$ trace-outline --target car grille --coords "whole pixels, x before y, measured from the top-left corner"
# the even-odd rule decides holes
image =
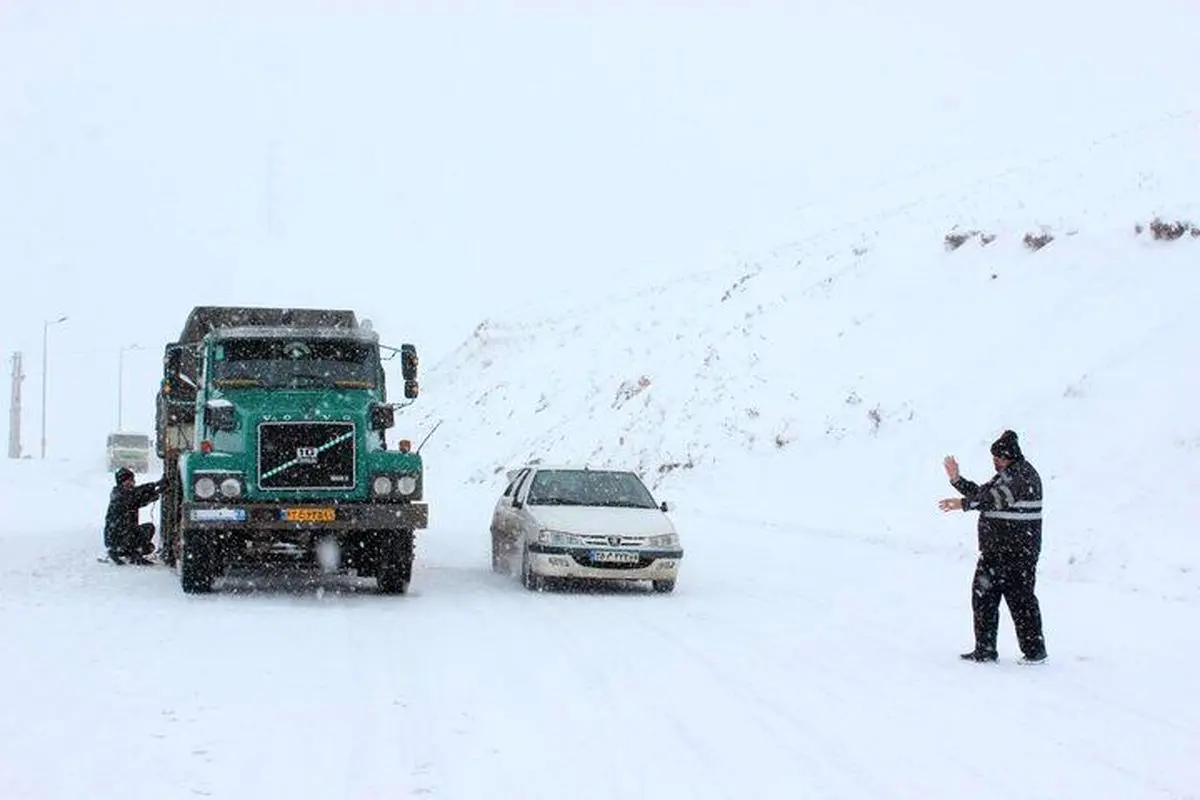
[[[280,422],[266,422],[259,425],[258,462],[259,466],[259,488],[264,490],[333,489],[346,489],[355,487],[355,444],[354,425],[349,423]]]
[[[610,535],[588,534],[581,537],[585,545],[589,547],[622,547],[626,548],[635,547],[642,547],[645,543],[645,538],[641,537]]]
[[[597,561],[593,561],[589,554],[571,554],[578,565],[596,569],[628,570],[645,569],[654,563],[655,557],[640,556],[636,562],[617,563]]]

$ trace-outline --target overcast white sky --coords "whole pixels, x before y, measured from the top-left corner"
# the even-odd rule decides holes
[[[1076,4],[1007,3],[1002,18],[981,17],[943,0],[917,0],[898,8],[861,0],[833,4],[655,5],[652,10],[593,3],[428,3],[110,3],[8,1],[0,3],[0,257],[7,307],[0,324],[0,349],[27,353],[27,394],[37,396],[42,321],[65,313],[72,319],[52,333],[51,406],[88,392],[114,396],[117,349],[134,342],[158,352],[195,304],[346,306],[387,323],[385,340],[417,342],[429,362],[447,354],[484,317],[518,318],[744,259],[812,232],[814,223],[867,190],[936,172],[961,182],[1077,146],[1195,101],[1193,88],[1174,78],[1193,69],[1186,3],[1162,0],[1143,9],[1146,18],[1173,18],[1180,24],[1156,28],[1156,48],[1127,50],[1128,13],[1093,9],[1081,20]],[[145,353],[129,359],[131,415],[148,417],[158,358]],[[1072,58],[1056,55],[1069,39]]]

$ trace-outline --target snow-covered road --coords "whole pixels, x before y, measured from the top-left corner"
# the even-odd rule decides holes
[[[1164,629],[1189,637],[1183,652],[1195,652],[1194,605],[1105,587],[1043,579],[1040,589],[1052,662],[1040,668],[1019,667],[1008,617],[1002,619],[1000,665],[964,665],[955,654],[970,644],[967,588],[972,564],[948,552],[925,553],[847,533],[746,525],[697,513],[676,515],[688,551],[678,591],[666,597],[638,589],[532,594],[488,570],[486,528],[491,499],[482,491],[454,510],[445,507],[420,541],[418,568],[409,597],[375,595],[371,582],[244,575],[213,596],[184,596],[167,568],[117,568],[97,562],[94,530],[71,525],[0,532],[0,628],[3,632],[4,726],[0,727],[0,798],[239,798],[292,797],[577,798],[1185,798],[1200,792],[1200,722],[1195,665],[1177,657]]]

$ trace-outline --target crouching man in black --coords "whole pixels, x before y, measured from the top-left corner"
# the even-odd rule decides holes
[[[153,539],[156,531],[153,523],[139,524],[139,510],[159,497],[165,486],[165,477],[158,482],[136,485],[134,472],[126,468],[120,468],[115,474],[116,485],[112,490],[105,520],[104,543],[112,563],[120,565],[127,561],[132,564],[147,565],[153,563],[144,557],[154,551]]]
[[[1015,432],[1007,429],[991,447],[996,475],[983,485],[978,485],[961,476],[954,456],[945,457],[944,467],[952,485],[964,497],[943,499],[938,504],[942,510],[979,511],[978,530],[979,557],[973,581],[972,602],[975,638],[975,649],[961,655],[964,660],[987,662],[997,660],[997,631],[1001,598],[1006,601],[1013,620],[1024,663],[1037,664],[1047,659],[1039,602],[1035,594],[1036,571],[1042,543],[1042,512],[1043,490],[1039,474],[1023,455]]]

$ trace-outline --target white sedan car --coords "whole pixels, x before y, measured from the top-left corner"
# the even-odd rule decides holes
[[[547,578],[602,580],[649,580],[657,593],[673,591],[683,553],[677,533],[667,515],[669,504],[658,504],[635,472],[568,467],[528,466],[508,473],[509,481],[494,510],[491,526],[493,571],[511,574],[514,560],[518,560],[522,584],[531,591],[543,588]]]

